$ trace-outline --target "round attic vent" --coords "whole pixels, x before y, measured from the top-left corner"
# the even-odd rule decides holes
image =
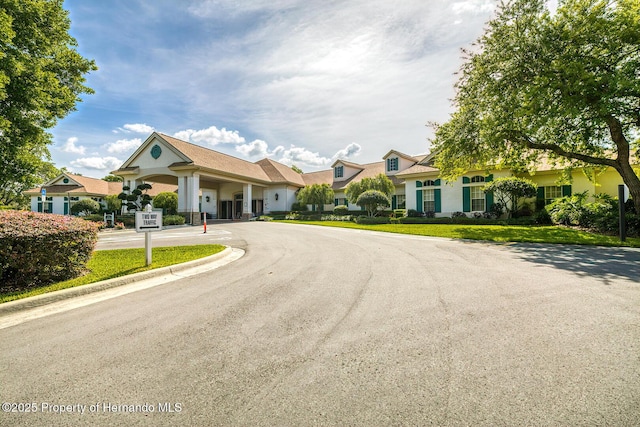
[[[154,159],[158,159],[160,156],[162,152],[162,150],[160,146],[156,144],[156,145],[153,146],[151,150],[151,154]]]

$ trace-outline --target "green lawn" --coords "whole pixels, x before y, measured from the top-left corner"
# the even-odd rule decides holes
[[[640,247],[640,238],[627,238],[626,242],[621,242],[617,236],[607,236],[565,227],[553,226],[519,226],[448,224],[389,224],[367,225],[350,222],[334,221],[296,221],[294,223],[315,225],[358,229],[405,234],[462,239],[481,240],[497,242],[521,242],[567,244],[613,246],[621,246]]]
[[[0,303],[24,298],[59,290],[83,285],[154,269],[178,264],[212,255],[220,252],[226,248],[221,245],[195,245],[191,246],[167,247],[152,248],[152,262],[151,266],[146,266],[145,248],[106,250],[95,251],[87,266],[89,271],[86,275],[73,279],[26,291],[22,291],[5,294],[0,294]]]

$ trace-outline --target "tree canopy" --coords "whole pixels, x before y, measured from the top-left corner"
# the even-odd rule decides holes
[[[297,195],[298,202],[307,205],[320,206],[322,210],[323,204],[328,204],[333,202],[334,195],[334,191],[328,184],[324,183],[322,184],[314,184],[310,186],[306,186],[300,189]]]
[[[358,196],[356,203],[359,206],[364,207],[370,217],[375,216],[381,208],[390,206],[391,202],[390,198],[384,193],[380,191],[376,190],[366,190]]]
[[[345,194],[350,203],[357,204],[358,197],[367,190],[376,190],[381,192],[389,198],[395,193],[395,187],[392,181],[383,173],[382,173],[372,178],[366,177],[359,181],[354,181],[348,184],[345,190]]]
[[[46,131],[73,110],[81,95],[92,93],[91,89],[84,85],[86,72],[98,69],[93,61],[84,58],[76,51],[77,41],[69,35],[70,23],[68,12],[62,8],[63,0],[0,0],[0,165],[0,189],[17,182],[15,177],[25,177],[27,187],[36,183],[31,178],[50,157],[47,145],[51,143],[52,136]]]
[[[445,178],[455,178],[468,170],[495,167],[507,167],[516,170],[532,169],[544,159],[570,167],[600,165],[612,167],[619,173],[629,188],[637,210],[640,212],[640,180],[633,168],[638,162],[637,151],[640,146],[640,2],[636,0],[559,0],[556,12],[548,11],[545,0],[512,0],[501,4],[496,17],[472,49],[464,51],[465,61],[459,73],[454,102],[455,111],[448,122],[435,126],[434,151],[438,151],[436,163]]]

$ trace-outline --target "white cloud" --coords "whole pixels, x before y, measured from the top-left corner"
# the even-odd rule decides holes
[[[123,161],[114,157],[89,157],[87,158],[81,158],[74,160],[70,163],[73,167],[104,171],[110,171],[115,170],[122,165]]]
[[[125,124],[123,127],[125,130],[137,133],[141,133],[146,134],[151,133],[155,130],[153,127],[146,124]]]
[[[495,7],[494,2],[487,0],[467,0],[453,3],[452,8],[454,14],[472,13],[475,14],[491,12]]]
[[[139,138],[132,139],[122,139],[107,145],[107,151],[110,153],[131,153],[137,149],[142,143],[142,140]]]
[[[215,125],[208,128],[199,130],[189,129],[177,132],[173,136],[179,139],[196,143],[205,143],[211,146],[214,146],[222,143],[237,144],[242,144],[246,142],[245,138],[239,135],[238,131],[228,131],[226,128],[218,129]]]
[[[359,144],[355,143],[350,143],[347,147],[343,149],[338,151],[333,157],[334,160],[341,159],[348,159],[356,156],[360,153],[362,148]]]
[[[236,146],[236,151],[246,157],[253,158],[259,157],[261,158],[268,157],[272,155],[268,150],[268,145],[265,141],[261,140],[255,140],[250,143]]]
[[[70,137],[63,146],[61,150],[66,153],[70,153],[84,155],[87,148],[81,145],[76,147],[76,144],[79,138],[75,137]]]

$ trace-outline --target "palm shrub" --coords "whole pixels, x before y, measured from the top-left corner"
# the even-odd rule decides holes
[[[10,292],[48,284],[73,278],[83,273],[94,249],[97,240],[98,224],[75,217],[34,212],[14,211],[0,211],[0,293]]]

